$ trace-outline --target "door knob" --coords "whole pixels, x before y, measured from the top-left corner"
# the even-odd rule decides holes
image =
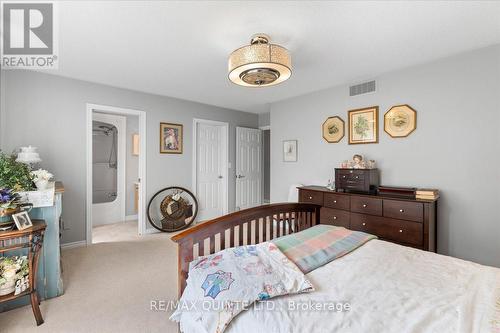
[[[239,179],[246,177],[243,175],[237,175],[236,177]]]
[[[218,176],[219,179],[223,179],[223,176],[221,175]]]

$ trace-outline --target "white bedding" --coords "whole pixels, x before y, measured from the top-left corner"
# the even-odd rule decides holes
[[[308,274],[308,278],[316,288],[315,292],[278,298],[272,303],[277,308],[288,309],[288,303],[292,305],[305,304],[309,301],[326,302],[326,307],[335,302],[348,302],[351,309],[347,312],[271,310],[254,307],[236,317],[225,331],[226,333],[280,332],[316,333],[327,332],[493,332],[497,333],[498,328],[494,329],[493,319],[499,320],[500,294],[500,269],[480,265],[450,257],[438,255],[378,240],[372,240],[355,251]]]

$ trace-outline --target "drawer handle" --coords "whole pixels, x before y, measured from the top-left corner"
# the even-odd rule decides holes
[[[357,179],[359,179],[359,176],[354,177]]]
[[[366,223],[363,222],[362,225],[365,226],[366,226]]]
[[[362,207],[365,208],[367,207],[367,204],[363,204]]]
[[[347,177],[344,175],[343,178],[344,179]]]
[[[400,209],[399,212],[402,213],[404,212],[404,209]]]
[[[337,217],[335,216],[332,218],[335,220],[337,220]]]
[[[309,196],[309,199],[312,200],[314,198],[311,196]]]
[[[335,201],[334,199],[333,203],[337,203],[336,199]]]
[[[404,231],[401,229],[400,228],[399,233],[402,233]]]

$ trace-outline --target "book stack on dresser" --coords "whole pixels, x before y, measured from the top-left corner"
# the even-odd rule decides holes
[[[380,239],[433,252],[436,252],[437,203],[437,199],[427,199],[405,198],[374,194],[340,193],[321,186],[304,186],[299,188],[299,201],[317,204],[321,206],[320,223],[345,227],[352,230],[363,231],[378,236]]]
[[[418,189],[416,192],[416,199],[431,200],[437,200],[439,197],[439,191],[436,189]]]

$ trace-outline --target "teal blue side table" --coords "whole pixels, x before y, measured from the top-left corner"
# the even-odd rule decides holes
[[[33,208],[29,214],[32,219],[38,219],[45,220],[47,227],[45,231],[43,246],[39,261],[39,265],[37,277],[37,287],[39,297],[43,300],[59,296],[64,294],[62,277],[60,253],[60,219],[62,211],[62,200],[64,189],[62,182],[56,182],[55,196],[54,205],[50,207],[45,207]],[[26,297],[0,304],[0,312],[21,306],[30,304],[30,299]],[[19,253],[12,252],[12,255],[19,255],[24,253],[20,250]]]

